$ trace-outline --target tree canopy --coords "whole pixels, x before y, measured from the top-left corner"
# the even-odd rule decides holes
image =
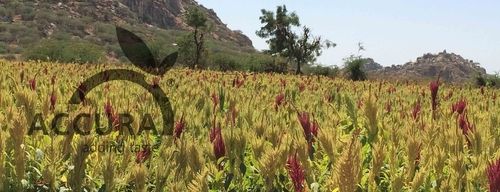
[[[310,28],[304,26],[302,29],[302,33],[300,36],[294,32],[294,27],[301,27],[298,15],[293,12],[289,14],[285,5],[277,7],[276,12],[265,10],[261,10],[262,14],[260,18],[261,23],[264,24],[259,31],[255,32],[259,37],[269,39],[266,41],[269,45],[269,50],[266,52],[274,55],[278,55],[286,57],[291,61],[295,62],[297,66],[296,71],[297,75],[301,73],[301,66],[316,61],[316,58],[322,54],[322,49],[325,48],[334,47],[335,44],[327,40],[323,40],[320,36],[316,37],[311,34]]]
[[[205,45],[205,33],[208,29],[208,20],[206,15],[198,8],[194,7],[188,9],[186,16],[186,21],[189,26],[193,28],[192,37],[193,41],[189,41],[187,40],[182,42],[181,46],[191,46],[191,43],[194,43],[194,52],[193,59],[191,59],[192,63],[190,63],[190,68],[199,67],[201,58],[204,51]],[[181,47],[180,50],[192,50],[185,47]],[[191,52],[185,53],[190,55]]]
[[[289,47],[289,41],[288,37],[292,30],[292,26],[300,27],[299,16],[295,13],[289,13],[285,5],[281,6],[278,6],[276,12],[271,11],[263,9],[261,10],[262,16],[260,16],[260,20],[263,25],[259,31],[255,32],[259,37],[268,39],[266,42],[270,45],[269,53],[274,54],[281,53]]]

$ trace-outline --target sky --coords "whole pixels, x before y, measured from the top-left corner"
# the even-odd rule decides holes
[[[261,50],[269,48],[264,40],[259,37],[254,33],[262,26],[259,19],[261,9],[276,10],[276,6],[285,4],[290,12],[295,12],[299,15],[301,24],[310,27],[314,35],[320,36],[337,44],[338,46],[324,51],[318,62],[326,66],[343,64],[342,59],[352,54],[357,54],[358,48],[358,42],[362,42],[366,50],[361,53],[364,57],[371,57],[377,62],[385,66],[402,64],[412,61],[426,53],[437,53],[446,50],[460,55],[475,62],[479,62],[489,73],[500,72],[500,0],[422,0],[414,1],[392,0],[354,0],[350,1],[330,0],[198,0],[198,2],[208,8],[214,9],[223,22],[230,28],[234,30],[240,30],[251,39],[255,48]]]

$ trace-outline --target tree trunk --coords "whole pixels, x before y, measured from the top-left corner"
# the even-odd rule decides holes
[[[198,42],[199,43],[197,47],[198,47],[197,52],[196,62],[198,67],[200,67],[200,60],[202,56],[203,52],[204,40],[203,42],[204,35],[202,32],[200,35],[200,38]]]
[[[297,66],[296,75],[298,75],[302,74],[301,69],[302,62],[298,59],[297,60]]]
[[[195,53],[195,58],[194,62],[191,67],[193,69],[199,67],[199,63],[200,61],[203,49],[204,41],[203,43],[204,36],[203,32],[200,33],[198,29],[199,28],[195,28],[194,35],[194,40],[196,48]]]

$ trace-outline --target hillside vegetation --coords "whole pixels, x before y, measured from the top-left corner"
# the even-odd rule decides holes
[[[262,62],[254,58],[263,56],[253,49],[251,42],[247,37],[238,32],[230,30],[224,25],[213,11],[205,8],[194,1],[180,1],[176,0],[156,1],[115,0],[93,1],[68,1],[2,0],[0,8],[0,56],[9,59],[25,59],[56,60],[63,62],[95,63],[100,62],[128,62],[121,51],[116,39],[115,26],[120,26],[132,31],[149,43],[150,48],[156,50],[156,54],[163,56],[178,48],[172,44],[182,41],[189,33],[189,27],[184,22],[184,14],[189,7],[198,8],[205,14],[211,27],[209,33],[206,45],[211,54],[220,55],[231,55],[237,58],[239,62],[250,60],[255,63]],[[55,58],[50,58],[48,52],[56,46],[70,50],[64,55],[59,55]],[[90,54],[91,59],[80,59],[78,55],[68,55],[78,51],[86,55],[86,51],[104,53],[99,55]],[[81,45],[87,46],[89,50],[80,50]]]

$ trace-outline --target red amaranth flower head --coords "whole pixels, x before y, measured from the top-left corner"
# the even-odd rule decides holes
[[[357,106],[359,109],[363,107],[364,105],[363,99],[359,99],[357,102]]]
[[[461,100],[459,101],[455,104],[452,105],[452,113],[458,112],[456,113],[460,114],[463,114],[467,105],[467,102],[465,100]]]
[[[104,107],[105,114],[108,119],[111,119],[113,114],[114,110],[109,100],[108,100]]]
[[[308,142],[310,141],[312,136],[311,135],[311,124],[309,116],[310,115],[306,112],[300,112],[302,113],[298,113],[298,119],[303,129],[305,138]]]
[[[29,80],[29,85],[31,90],[35,90],[36,88],[36,79],[34,78]]]
[[[221,134],[220,122],[218,125],[210,130],[210,132],[209,136],[210,142],[213,142],[215,139],[217,135]]]
[[[211,96],[212,101],[214,106],[214,110],[216,108],[219,102],[219,98],[214,92]]]
[[[119,112],[115,112],[112,116],[111,114],[111,118],[110,120],[112,121],[112,125],[114,129],[112,130],[117,131],[120,129],[120,117],[118,113]]]
[[[305,172],[301,165],[296,152],[294,155],[290,155],[287,160],[287,167],[288,173],[291,179],[294,186],[295,191],[298,192],[303,192],[304,190]]]
[[[56,102],[57,100],[57,96],[54,91],[51,93],[50,100],[50,110],[54,110],[55,108]]]
[[[177,123],[176,121],[174,132],[174,137],[175,139],[179,139],[185,127],[186,123],[184,117],[184,115],[182,115],[180,120]]]
[[[462,131],[463,135],[467,136],[471,131],[474,131],[474,125],[471,124],[468,119],[466,115],[465,114],[461,114],[459,117],[458,122],[459,127]]]
[[[136,153],[136,163],[141,164],[139,163],[144,163],[151,155],[151,149],[148,147],[144,147],[142,150]]]
[[[281,86],[284,88],[286,87],[287,83],[288,82],[284,79],[280,79]]]
[[[240,80],[239,77],[236,77],[233,81],[232,83],[233,87],[240,88],[244,83],[244,79]]]
[[[421,105],[419,101],[415,104],[415,105],[412,112],[412,116],[415,121],[417,121],[420,113],[421,111]]]
[[[465,115],[460,115],[458,121],[459,128],[465,133],[466,133],[466,123],[467,123],[465,119]]]
[[[387,113],[391,113],[392,111],[392,103],[390,100],[386,105],[386,111]]]
[[[280,93],[277,97],[276,95],[275,102],[275,110],[277,111],[279,106],[280,106],[284,103],[285,99],[285,95],[282,93]]]
[[[305,139],[306,139],[309,145],[313,145],[312,144],[314,141],[314,137],[317,136],[319,128],[319,124],[316,121],[312,122],[311,121],[309,114],[306,112],[300,112],[302,113],[298,113],[298,119],[303,129]]]
[[[316,138],[318,133],[319,128],[319,124],[316,122],[318,121],[314,121],[311,127],[311,134],[315,136]]]
[[[489,182],[489,188],[490,192],[500,192],[500,159],[490,163],[487,169],[487,173]]]
[[[304,83],[300,83],[299,86],[299,91],[302,92],[304,91],[306,87]]]
[[[393,86],[392,86],[388,88],[387,91],[390,95],[391,94],[395,92],[396,92],[396,88]]]
[[[231,101],[230,103],[228,116],[229,116],[228,120],[230,120],[232,126],[236,126],[236,121],[239,113],[237,109],[236,110],[236,106],[235,102]]]
[[[438,92],[440,84],[439,81],[439,77],[437,81],[432,81],[430,84],[431,95],[432,107],[433,111],[437,109],[438,102],[437,100]]]
[[[219,129],[215,134],[215,136],[213,140],[213,144],[214,154],[216,158],[216,159],[220,159],[221,157],[225,156],[225,145],[223,139],[223,138],[220,127]]]

